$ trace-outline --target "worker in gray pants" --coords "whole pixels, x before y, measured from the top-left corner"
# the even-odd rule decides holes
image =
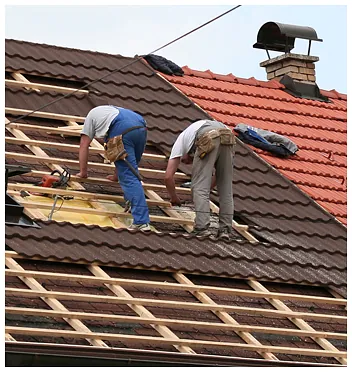
[[[166,187],[169,193],[172,205],[181,205],[181,201],[176,194],[174,176],[181,161],[187,164],[193,163],[192,172],[191,189],[196,212],[195,225],[193,233],[197,236],[208,236],[213,233],[209,230],[210,222],[210,208],[209,204],[211,188],[216,184],[219,196],[219,228],[216,236],[219,238],[229,238],[231,234],[233,214],[233,194],[232,190],[233,162],[235,139],[233,132],[225,125],[219,122],[210,120],[201,120],[193,123],[179,135],[172,149],[165,175],[165,181]],[[212,174],[215,167],[215,178]]]

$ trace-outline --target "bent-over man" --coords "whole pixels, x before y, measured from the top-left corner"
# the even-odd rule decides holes
[[[87,167],[89,146],[94,137],[100,138],[104,138],[105,143],[117,136],[122,135],[122,143],[127,155],[126,160],[121,159],[114,161],[115,167],[115,175],[106,177],[113,181],[119,181],[123,191],[126,202],[130,205],[133,218],[133,222],[129,229],[133,230],[150,231],[149,218],[149,212],[141,182],[139,178],[138,166],[145,148],[147,136],[146,122],[142,116],[128,109],[123,108],[110,105],[102,105],[94,108],[89,112],[85,120],[81,134],[79,155],[80,171],[76,177],[88,178]]]
[[[175,186],[174,176],[181,161],[187,164],[193,163],[192,169],[191,188],[196,214],[195,221],[195,225],[193,233],[197,236],[208,236],[212,234],[209,229],[210,223],[210,208],[209,204],[211,187],[216,185],[219,196],[219,227],[216,237],[229,239],[232,229],[232,223],[234,207],[233,202],[232,184],[235,137],[232,131],[225,125],[219,122],[210,120],[200,120],[193,123],[179,135],[173,146],[166,170],[165,179],[165,183],[173,205],[181,205],[181,201],[176,193]],[[212,180],[214,166],[216,171],[215,176],[217,178]]]

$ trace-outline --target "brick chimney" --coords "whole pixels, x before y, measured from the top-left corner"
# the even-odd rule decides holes
[[[265,67],[267,74],[267,79],[270,80],[274,79],[279,81],[284,75],[288,75],[295,81],[304,82],[306,83],[315,84],[316,80],[315,71],[315,67],[314,63],[319,61],[319,57],[312,56],[299,54],[287,53],[286,54],[273,58],[267,60],[260,63],[260,67]]]

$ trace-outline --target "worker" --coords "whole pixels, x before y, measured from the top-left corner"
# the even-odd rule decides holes
[[[232,187],[234,144],[235,146],[235,137],[232,131],[225,125],[217,121],[209,120],[200,120],[193,123],[180,134],[173,145],[169,159],[165,175],[165,184],[170,196],[171,205],[181,205],[181,201],[176,193],[174,176],[180,163],[190,164],[193,163],[192,170],[191,186],[192,196],[196,212],[194,229],[192,233],[200,237],[209,236],[213,234],[210,229],[210,208],[209,204],[211,188],[217,185],[217,189],[219,196],[219,227],[215,236],[218,238],[230,239],[232,228],[233,210],[234,212]],[[215,177],[212,175],[215,167]]]
[[[123,108],[110,105],[102,105],[94,108],[90,111],[85,119],[81,134],[79,156],[80,171],[76,177],[84,178],[88,178],[87,167],[89,146],[94,137],[103,138],[106,145],[111,139],[122,134],[121,147],[126,151],[127,155],[125,160],[121,159],[114,161],[115,167],[115,174],[107,177],[110,181],[119,181],[123,191],[126,203],[130,205],[131,211],[133,218],[133,222],[129,227],[130,230],[150,231],[150,225],[149,212],[146,201],[142,184],[139,178],[138,166],[145,148],[147,136],[146,122],[142,116],[128,109]],[[132,171],[128,164],[132,165]]]

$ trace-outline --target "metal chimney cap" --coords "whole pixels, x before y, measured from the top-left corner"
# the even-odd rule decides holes
[[[294,46],[295,38],[306,39],[311,43],[311,41],[318,41],[322,42],[323,40],[318,38],[316,32],[313,28],[293,25],[284,24],[276,22],[268,22],[261,26],[257,36],[257,42],[252,46],[255,48],[276,51],[288,53],[292,50]]]

